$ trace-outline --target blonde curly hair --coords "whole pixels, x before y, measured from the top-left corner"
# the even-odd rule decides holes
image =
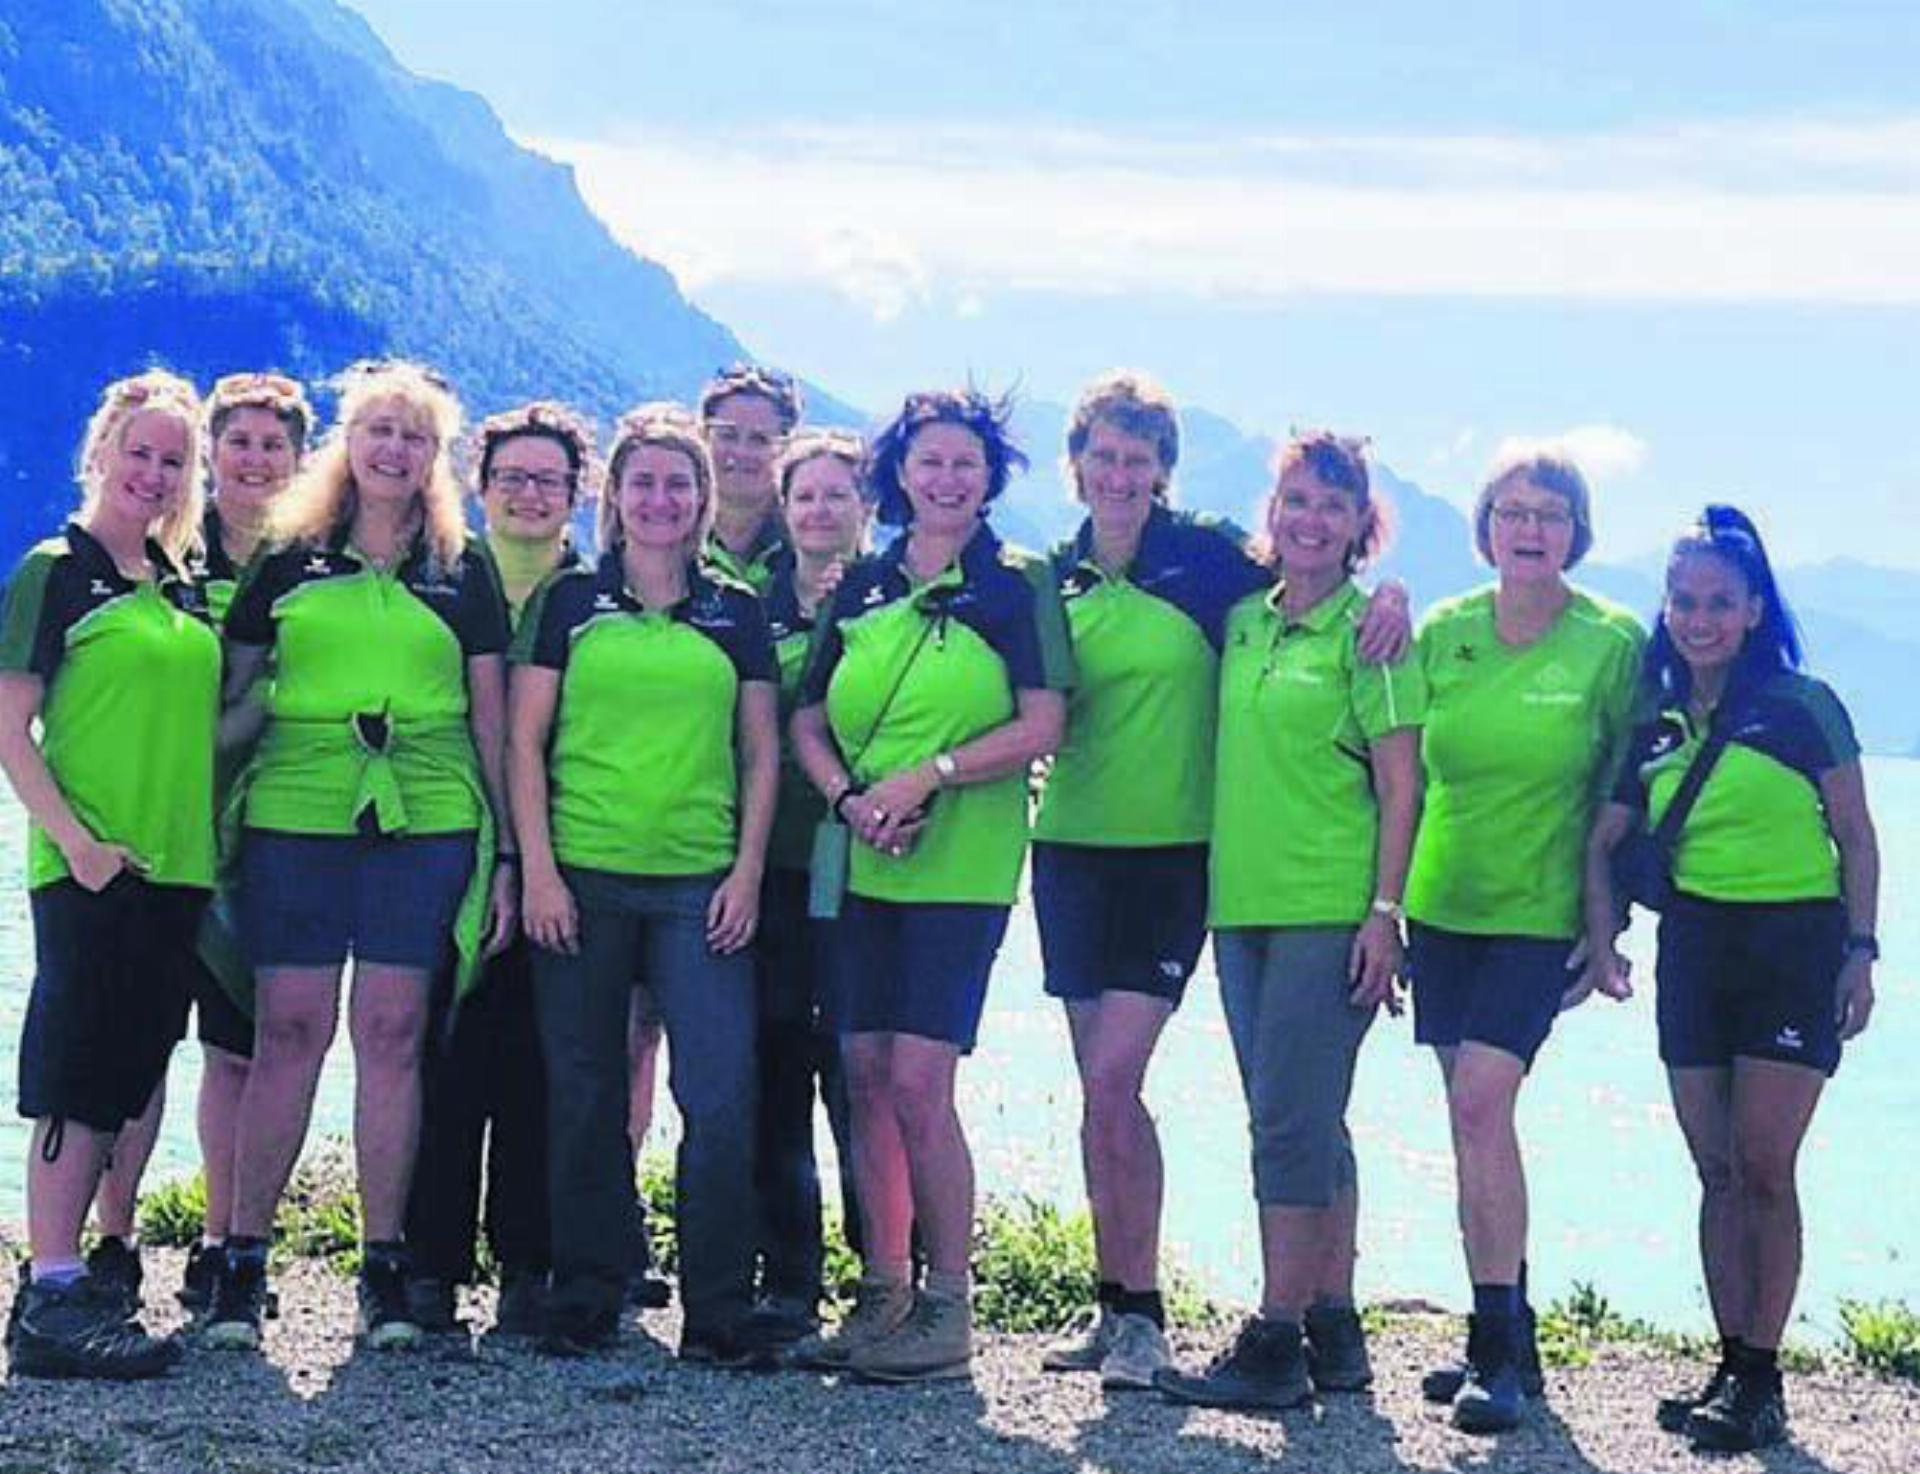
[[[157,412],[179,419],[187,433],[187,455],[178,496],[162,518],[154,539],[176,565],[183,563],[201,544],[205,494],[197,469],[203,454],[203,410],[197,391],[187,379],[158,368],[109,383],[87,425],[77,459],[76,476],[82,495],[79,515],[84,520],[96,509],[103,492],[107,454],[119,447],[129,423],[140,413]]]

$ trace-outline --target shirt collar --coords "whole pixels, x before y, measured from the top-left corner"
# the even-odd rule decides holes
[[[135,582],[126,578],[102,543],[76,520],[67,524],[66,534],[70,552],[80,560],[90,574],[109,579],[122,588],[132,589]],[[157,541],[147,538],[144,550],[158,585],[177,580],[180,576],[177,566]]]
[[[1280,606],[1285,586],[1283,578],[1276,582],[1265,598],[1266,605],[1284,627],[1303,629],[1316,634],[1323,633],[1350,615],[1355,605],[1364,597],[1357,584],[1349,577],[1331,593],[1308,610],[1300,618],[1289,618]]]
[[[950,565],[934,578],[916,588],[904,562],[909,536],[905,530],[877,556],[881,565],[901,580],[904,586],[916,594],[978,580],[999,566],[1002,544],[989,523],[983,520],[962,549],[956,563]]]
[[[613,595],[627,611],[638,614],[663,613],[675,616],[716,591],[715,582],[706,575],[697,559],[689,560],[687,567],[687,587],[684,596],[667,609],[649,611],[628,589],[620,550],[616,545],[601,554],[595,569],[596,592]]]
[[[1156,498],[1144,523],[1135,553],[1125,575],[1136,582],[1157,572],[1171,562],[1174,516],[1165,503]],[[1089,515],[1083,521],[1073,541],[1072,550],[1075,563],[1090,570],[1104,581],[1111,576],[1094,558],[1094,536],[1092,520]]]

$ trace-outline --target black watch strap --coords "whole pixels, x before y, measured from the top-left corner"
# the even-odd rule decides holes
[[[1872,961],[1878,961],[1880,957],[1880,947],[1876,936],[1871,933],[1853,933],[1848,936],[1843,951],[1848,955],[1861,955]]]

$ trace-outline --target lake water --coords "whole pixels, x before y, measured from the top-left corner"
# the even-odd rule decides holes
[[[1522,1120],[1533,1190],[1532,1266],[1538,1300],[1590,1279],[1623,1310],[1681,1330],[1707,1327],[1693,1244],[1695,1187],[1655,1053],[1650,925],[1643,919],[1628,939],[1643,991],[1625,1006],[1593,1001],[1560,1023],[1523,1097]],[[1884,856],[1879,1010],[1822,1103],[1801,1161],[1808,1244],[1797,1336],[1818,1341],[1834,1336],[1839,1299],[1893,1297],[1920,1305],[1920,1194],[1910,1177],[1920,1158],[1906,1132],[1920,1115],[1920,993],[1912,968],[1920,949],[1920,908],[1906,904],[1908,878],[1920,874],[1920,761],[1869,759],[1868,780]],[[1411,1041],[1408,1020],[1381,1020],[1364,1051],[1352,1114],[1363,1191],[1361,1289],[1364,1298],[1419,1296],[1458,1306],[1464,1297],[1444,1111],[1435,1066]],[[1167,1241],[1213,1290],[1243,1302],[1257,1293],[1258,1255],[1248,1184],[1244,1111],[1211,970],[1204,969],[1168,1031],[1148,1085],[1168,1160]],[[1073,1205],[1079,1197],[1076,1088],[1059,1009],[1039,994],[1039,955],[1030,912],[1020,909],[1001,957],[978,1052],[962,1069],[963,1100],[984,1192],[1025,1192]],[[9,1083],[31,968],[31,937],[21,880],[23,816],[9,795],[0,798],[0,1050]],[[172,1104],[150,1180],[191,1172],[198,1165],[191,1110],[199,1050],[180,1048],[171,1073]],[[329,1061],[317,1113],[317,1131],[343,1133],[350,1120],[351,1064],[342,1041]],[[24,1124],[0,1120],[0,1222],[20,1220]]]

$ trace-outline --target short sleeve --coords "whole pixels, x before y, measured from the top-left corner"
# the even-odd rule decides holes
[[[728,634],[726,649],[741,681],[779,682],[779,670],[777,654],[761,598],[744,595],[732,601],[735,620]]]
[[[537,666],[558,671],[566,668],[571,648],[571,633],[576,621],[571,612],[577,602],[570,592],[582,582],[583,575],[574,574],[547,580],[536,591],[522,617],[509,654],[510,660],[516,664]]]
[[[1814,730],[1814,771],[1818,776],[1857,760],[1861,755],[1861,749],[1854,727],[1844,706],[1832,689],[1822,682],[1809,680],[1804,687],[1804,708]]]
[[[455,629],[464,654],[468,658],[505,652],[511,635],[511,620],[504,592],[492,559],[471,543],[462,556],[461,599],[457,606]]]
[[[7,585],[4,598],[4,613],[0,615],[0,670],[36,674],[44,682],[51,680],[64,654],[65,631],[58,613],[58,576],[63,560],[56,554],[37,549],[29,553]]]
[[[1599,797],[1609,794],[1624,763],[1634,725],[1647,703],[1643,692],[1642,657],[1646,641],[1645,631],[1636,622],[1622,617],[1621,628],[1630,637],[1622,640],[1604,676],[1598,702],[1600,753],[1592,792]]]
[[[274,643],[273,605],[287,587],[286,570],[290,554],[284,552],[254,559],[240,575],[223,627],[224,636],[237,645],[268,646]]]
[[[1070,630],[1056,581],[1046,563],[1035,559],[1009,572],[1018,584],[1010,585],[1005,618],[996,621],[990,640],[1007,667],[1009,683],[1014,689],[1068,691],[1075,679]]]
[[[844,651],[844,642],[840,627],[842,620],[850,616],[856,606],[854,586],[866,582],[849,577],[843,579],[824,615],[817,621],[796,696],[796,706],[803,707],[816,705],[825,701],[830,682]]]
[[[1625,746],[1623,758],[1611,786],[1610,799],[1614,803],[1638,812],[1646,812],[1648,805],[1648,793],[1642,774],[1656,747],[1663,731],[1664,719],[1654,719],[1635,726]]]
[[[1424,724],[1427,704],[1427,685],[1419,659],[1411,652],[1390,666],[1366,665],[1351,654],[1351,699],[1356,719],[1369,744],[1391,732]]]

